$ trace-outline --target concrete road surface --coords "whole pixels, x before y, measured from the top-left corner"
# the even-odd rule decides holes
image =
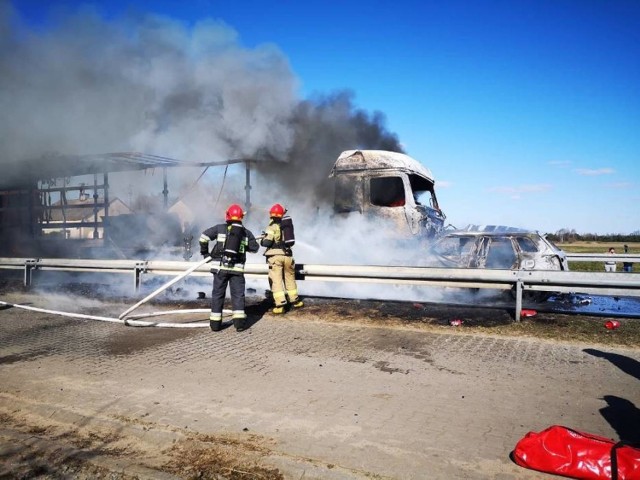
[[[16,476],[34,466],[25,451],[43,459],[56,450],[129,478],[194,478],[198,473],[184,466],[190,455],[208,441],[221,442],[250,463],[290,479],[535,479],[555,477],[521,468],[508,458],[518,440],[528,432],[559,424],[616,439],[629,434],[640,413],[640,349],[617,349],[523,338],[507,338],[465,333],[453,327],[445,333],[366,322],[337,323],[301,310],[283,316],[261,315],[248,331],[236,332],[233,326],[215,334],[207,328],[135,328],[116,323],[77,319],[4,307],[0,314],[0,476]],[[9,292],[0,296],[2,301],[117,318],[129,305],[85,299]],[[188,322],[208,317],[197,314],[163,317],[160,321]],[[228,479],[242,470],[237,463],[228,470]]]

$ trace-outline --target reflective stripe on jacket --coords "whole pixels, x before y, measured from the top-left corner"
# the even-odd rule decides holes
[[[265,230],[265,234],[261,242],[262,246],[266,247],[266,251],[264,252],[264,256],[268,257],[276,255],[291,255],[290,249],[286,249],[282,240],[282,232],[279,224],[271,220]]]
[[[232,259],[225,259],[224,254],[224,247],[228,230],[230,227],[227,223],[216,225],[205,230],[200,236],[199,241],[201,253],[205,255],[209,253],[209,247],[210,243],[214,244],[210,254],[213,259],[220,260],[220,265],[214,268],[240,273],[244,273],[244,265],[246,261],[246,252],[256,253],[260,248],[253,234],[248,229],[244,228],[244,235],[241,241],[238,255]]]

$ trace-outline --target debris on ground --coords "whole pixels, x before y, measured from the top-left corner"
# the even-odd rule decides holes
[[[620,327],[620,322],[615,320],[610,320],[604,323],[605,328],[609,330],[614,330]]]

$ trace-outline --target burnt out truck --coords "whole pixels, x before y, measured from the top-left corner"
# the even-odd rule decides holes
[[[394,225],[397,233],[406,238],[417,237],[428,239],[439,235],[444,227],[445,216],[437,201],[434,178],[430,170],[408,155],[389,151],[371,150],[349,150],[341,153],[334,165],[329,176],[334,179],[335,190],[334,203],[334,212],[339,215],[346,215],[357,213]]]

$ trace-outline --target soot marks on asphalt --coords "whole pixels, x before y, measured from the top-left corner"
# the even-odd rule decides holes
[[[144,350],[156,348],[172,342],[189,338],[202,332],[196,331],[201,329],[187,329],[183,330],[179,329],[147,328],[129,328],[124,331],[116,333],[110,336],[104,348],[105,353],[111,355],[130,355],[140,352]]]
[[[389,366],[391,362],[383,361],[378,361],[373,364],[373,366],[383,372],[392,374],[395,373],[399,373],[408,374],[409,370],[402,369],[391,367]]]
[[[54,353],[52,349],[39,349],[37,350],[31,350],[23,352],[23,353],[0,356],[0,365],[12,364],[17,363],[31,361],[40,358],[52,355]]]

